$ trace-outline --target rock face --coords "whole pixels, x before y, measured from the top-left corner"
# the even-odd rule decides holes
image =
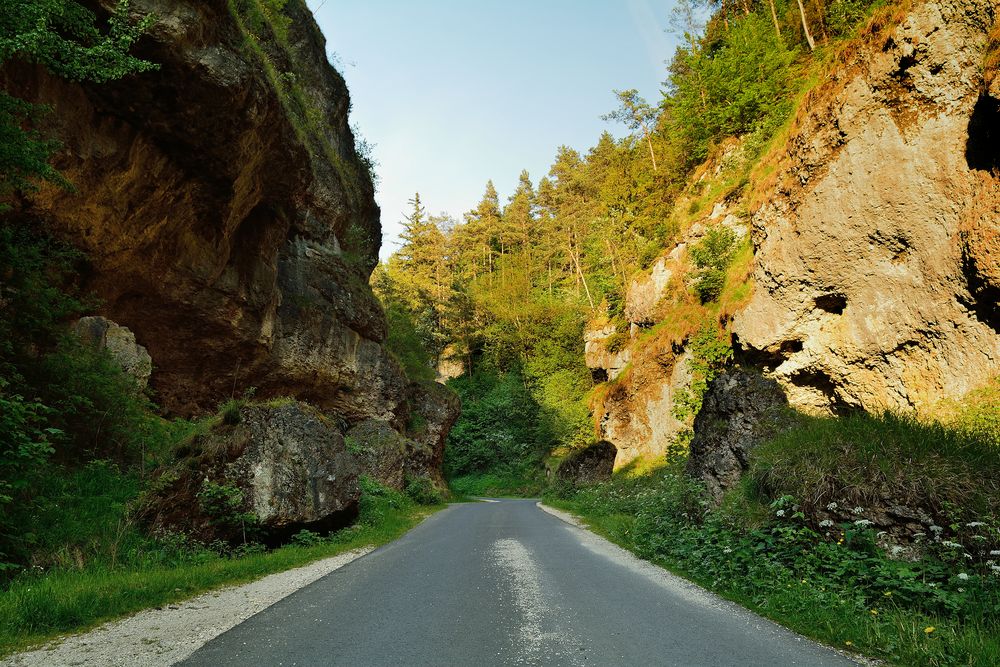
[[[96,316],[90,316],[79,319],[73,328],[75,332],[83,341],[100,349],[105,349],[127,374],[134,378],[139,387],[145,387],[152,372],[152,359],[144,346],[137,344],[135,336],[130,330],[102,317]]]
[[[101,314],[129,328],[148,349],[156,365],[150,381],[162,406],[184,416],[214,408],[219,398],[255,385],[258,396],[294,395],[354,421],[375,417],[402,426],[408,419],[407,380],[383,348],[386,320],[367,283],[382,238],[371,179],[348,125],[349,96],[342,77],[326,62],[325,42],[304,2],[289,2],[287,36],[254,13],[244,0],[133,0],[132,12],[157,16],[149,35],[139,40],[137,54],[160,65],[160,70],[97,86],[82,86],[52,77],[39,68],[16,64],[0,72],[2,85],[23,97],[52,106],[46,127],[64,144],[55,164],[76,187],[75,193],[47,186],[20,204],[11,215],[42,219],[53,230],[85,251],[94,271],[87,286],[102,299]],[[118,4],[110,0],[93,1],[99,14]]]
[[[428,477],[441,488],[447,487],[442,475],[444,451],[448,434],[461,414],[461,401],[455,393],[443,385],[435,382],[413,382],[409,388],[409,403],[412,407],[412,414],[406,436],[413,442],[407,461],[407,473],[414,477]]]
[[[391,427],[387,422],[371,419],[355,424],[346,434],[347,447],[358,459],[361,472],[389,488],[401,490],[405,487],[406,460],[411,443],[402,435]]]
[[[717,502],[721,500],[723,493],[737,483],[748,466],[750,452],[757,446],[793,424],[787,400],[781,387],[777,382],[752,371],[735,369],[718,376],[711,382],[695,421],[687,468],[689,474],[703,482],[710,497]]]
[[[219,539],[235,542],[257,537],[269,543],[279,543],[303,529],[324,533],[347,524],[356,514],[360,494],[357,462],[348,452],[340,432],[314,407],[291,401],[274,406],[265,404],[246,406],[239,410],[239,424],[222,424],[195,439],[190,446],[179,452],[180,458],[174,468],[163,473],[142,514],[151,525],[160,530],[182,529],[205,541]]]
[[[574,453],[561,462],[556,472],[557,479],[579,486],[599,483],[610,480],[618,450],[612,443],[605,441],[600,441]]]
[[[754,217],[752,236],[756,253],[755,293],[748,307],[734,317],[733,331],[747,356],[765,365],[785,388],[792,406],[816,413],[837,412],[845,408],[923,410],[944,397],[960,397],[1000,370],[998,239],[1000,232],[1000,145],[995,128],[1000,126],[1000,101],[987,92],[981,66],[986,35],[995,18],[995,7],[982,0],[938,0],[917,4],[906,19],[885,38],[861,51],[850,66],[808,98],[791,139],[774,196]]]

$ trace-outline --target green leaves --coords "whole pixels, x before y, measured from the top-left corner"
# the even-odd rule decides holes
[[[129,0],[121,0],[109,19],[107,31],[98,30],[96,16],[74,0],[17,0],[4,2],[0,16],[0,65],[13,59],[40,64],[54,74],[72,81],[101,83],[120,78],[128,74],[145,72],[157,68],[154,64],[130,55],[129,50],[152,23],[154,17],[148,16],[136,23],[129,20]],[[11,190],[30,190],[37,178],[68,187],[68,183],[48,163],[49,157],[58,147],[58,143],[44,137],[32,125],[47,109],[0,92],[0,196]]]

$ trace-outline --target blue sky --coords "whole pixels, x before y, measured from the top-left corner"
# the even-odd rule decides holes
[[[328,51],[348,82],[353,102],[351,121],[374,147],[381,181],[377,198],[382,209],[383,259],[394,250],[407,200],[418,190],[428,211],[460,216],[478,202],[488,179],[493,179],[503,202],[512,193],[521,169],[528,169],[535,184],[547,172],[558,146],[565,144],[585,152],[606,128],[620,136],[624,130],[599,118],[616,107],[612,89],[636,88],[651,102],[656,103],[677,38],[665,32],[672,2],[661,0],[307,0],[328,40]]]

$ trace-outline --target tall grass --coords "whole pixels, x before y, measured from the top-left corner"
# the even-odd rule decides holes
[[[109,620],[147,608],[172,603],[220,586],[238,584],[360,547],[379,545],[395,539],[435,509],[416,505],[405,496],[369,483],[362,498],[361,514],[356,524],[324,538],[310,534],[295,544],[271,551],[255,545],[225,555],[179,538],[156,542],[135,536],[121,543],[124,548],[146,548],[146,558],[132,558],[124,565],[108,559],[93,559],[81,568],[62,564],[47,571],[36,570],[22,574],[0,593],[0,656],[30,646],[64,633],[84,630]],[[86,504],[100,504],[100,496],[95,494]],[[95,522],[109,527],[108,517],[104,516]]]

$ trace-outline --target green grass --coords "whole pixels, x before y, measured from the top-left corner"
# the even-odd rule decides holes
[[[891,415],[855,415],[837,420],[804,418],[798,427],[754,451],[749,474],[728,494],[719,510],[710,510],[697,484],[684,474],[681,461],[638,475],[617,474],[609,483],[581,489],[552,488],[545,502],[580,516],[595,532],[653,562],[807,636],[836,647],[854,650],[900,665],[1000,665],[1000,585],[995,556],[1000,525],[996,511],[1000,458],[991,440],[970,438],[970,430],[925,423]],[[924,552],[916,561],[891,560],[878,548],[876,530],[839,517],[833,525],[816,521],[826,502],[855,503],[869,512],[891,499],[934,511],[942,535],[923,538]]]
[[[472,474],[455,477],[449,480],[450,491],[457,497],[462,498],[477,496],[500,497],[537,497],[541,495],[546,485],[544,480],[540,478],[539,474],[530,474],[526,471],[512,471],[492,473]]]
[[[362,498],[361,516],[355,525],[323,538],[304,540],[308,545],[291,545],[267,552],[248,550],[230,555],[220,555],[206,548],[184,543],[160,546],[173,562],[151,565],[139,563],[116,567],[107,562],[95,562],[78,569],[60,567],[41,574],[24,573],[0,593],[0,656],[29,647],[62,634],[82,631],[104,622],[148,608],[179,601],[221,586],[245,583],[269,574],[297,567],[359,547],[380,545],[397,538],[437,508],[416,505],[401,494],[383,489],[368,492]]]

